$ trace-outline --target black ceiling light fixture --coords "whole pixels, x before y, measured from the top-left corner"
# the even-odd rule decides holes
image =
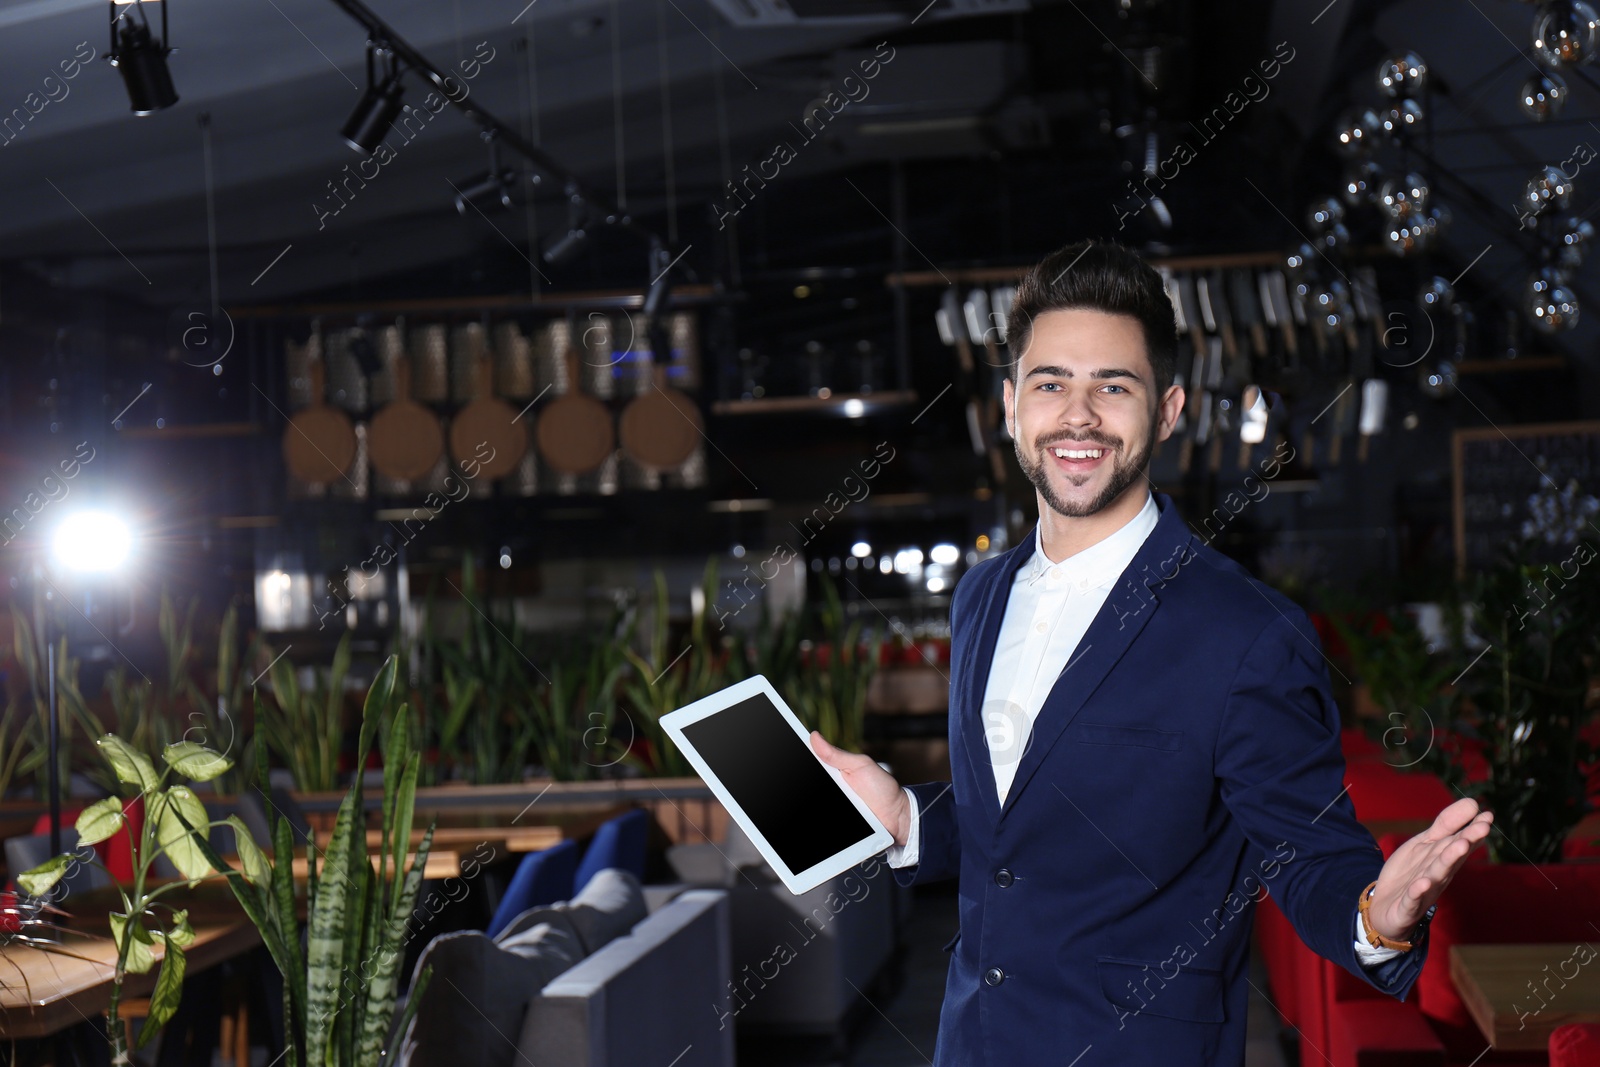
[[[171,52],[167,23],[167,3],[163,0],[143,0],[161,3],[161,36],[154,37],[141,3],[114,0],[109,6],[111,46],[106,58],[123,76],[133,113],[142,116],[173,106],[179,99],[167,66],[167,57]]]
[[[367,86],[360,100],[340,130],[341,136],[352,149],[370,156],[379,145],[402,108],[401,99],[403,88],[400,80],[402,71],[393,52],[381,44],[369,39],[366,48]],[[380,82],[376,76],[376,60],[381,56],[385,62],[386,72]]]
[[[497,205],[508,210],[514,206],[513,191],[517,183],[518,174],[516,170],[501,165],[497,138],[493,130],[485,130],[481,135],[489,147],[489,167],[486,172],[459,184],[454,202],[457,211],[464,217],[471,206],[481,210]]]
[[[589,236],[585,226],[591,212],[591,208],[575,182],[568,182],[566,192],[568,200],[569,218],[567,232],[558,236],[545,247],[542,254],[545,261],[551,264],[563,263],[574,259],[586,245]]]

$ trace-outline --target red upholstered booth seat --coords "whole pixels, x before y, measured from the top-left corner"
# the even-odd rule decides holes
[[[1302,1064],[1330,1062],[1339,1067],[1437,1063],[1464,1067],[1484,1052],[1486,1043],[1461,1001],[1449,976],[1449,946],[1455,943],[1574,942],[1595,936],[1587,921],[1595,912],[1583,902],[1600,900],[1600,863],[1582,861],[1543,866],[1488,864],[1486,850],[1478,850],[1444,895],[1431,928],[1429,957],[1407,1003],[1395,1001],[1306,949],[1270,896],[1263,900],[1256,913],[1256,933],[1276,1009],[1300,1034]],[[1419,772],[1402,772],[1387,764],[1396,756],[1354,730],[1344,732],[1348,785],[1358,816],[1368,823],[1427,822],[1456,797],[1440,781]],[[1592,817],[1569,838],[1564,854],[1570,858],[1593,850],[1592,840],[1600,835],[1600,821]],[[1544,1053],[1490,1053],[1478,1064],[1545,1063]],[[1380,843],[1388,856],[1410,833],[1383,834]]]
[[[1600,1024],[1567,1024],[1552,1031],[1548,1046],[1550,1067],[1600,1067]]]
[[[1454,944],[1538,943],[1542,942],[1574,944],[1593,940],[1594,901],[1600,900],[1600,863],[1580,862],[1556,864],[1474,864],[1462,869],[1442,896],[1430,931],[1431,949],[1416,987],[1418,1007],[1449,1050],[1453,1061],[1469,1062],[1483,1051],[1486,1043],[1449,975],[1449,947]],[[1520,1056],[1490,1052],[1479,1063],[1545,1062],[1541,1052]],[[1387,837],[1381,843],[1388,851],[1401,842]]]

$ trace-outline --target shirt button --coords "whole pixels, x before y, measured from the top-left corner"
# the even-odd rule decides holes
[[[987,970],[984,975],[984,979],[987,984],[991,986],[997,986],[1003,981],[1004,973],[999,967],[992,967]]]
[[[1077,587],[1081,590],[1086,590],[1088,586],[1088,582],[1085,578],[1085,580],[1080,580]]]
[[[1003,888],[1011,886],[1014,879],[1012,873],[1008,869],[1002,868],[995,872],[994,879],[997,885]]]
[[[1035,628],[1037,632],[1042,633],[1046,631],[1047,627],[1046,622],[1041,621],[1036,624]]]

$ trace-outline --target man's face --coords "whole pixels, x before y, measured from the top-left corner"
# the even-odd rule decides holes
[[[1085,517],[1101,511],[1144,480],[1152,447],[1170,434],[1183,405],[1183,389],[1174,385],[1158,398],[1141,326],[1135,318],[1089,309],[1048,310],[1037,318],[1026,346],[1019,356],[1015,383],[1008,379],[1003,385],[1007,421],[1020,465],[1047,505],[1062,516]]]

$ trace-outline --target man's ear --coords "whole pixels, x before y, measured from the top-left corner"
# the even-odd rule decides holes
[[[1158,440],[1164,441],[1168,439],[1184,407],[1186,397],[1182,386],[1174,384],[1167,390],[1158,407],[1157,417],[1159,421]]]
[[[1008,376],[1003,380],[1002,391],[1003,417],[1008,434],[1012,439],[1016,439],[1015,415],[1014,411],[1015,389],[1012,379]]]

